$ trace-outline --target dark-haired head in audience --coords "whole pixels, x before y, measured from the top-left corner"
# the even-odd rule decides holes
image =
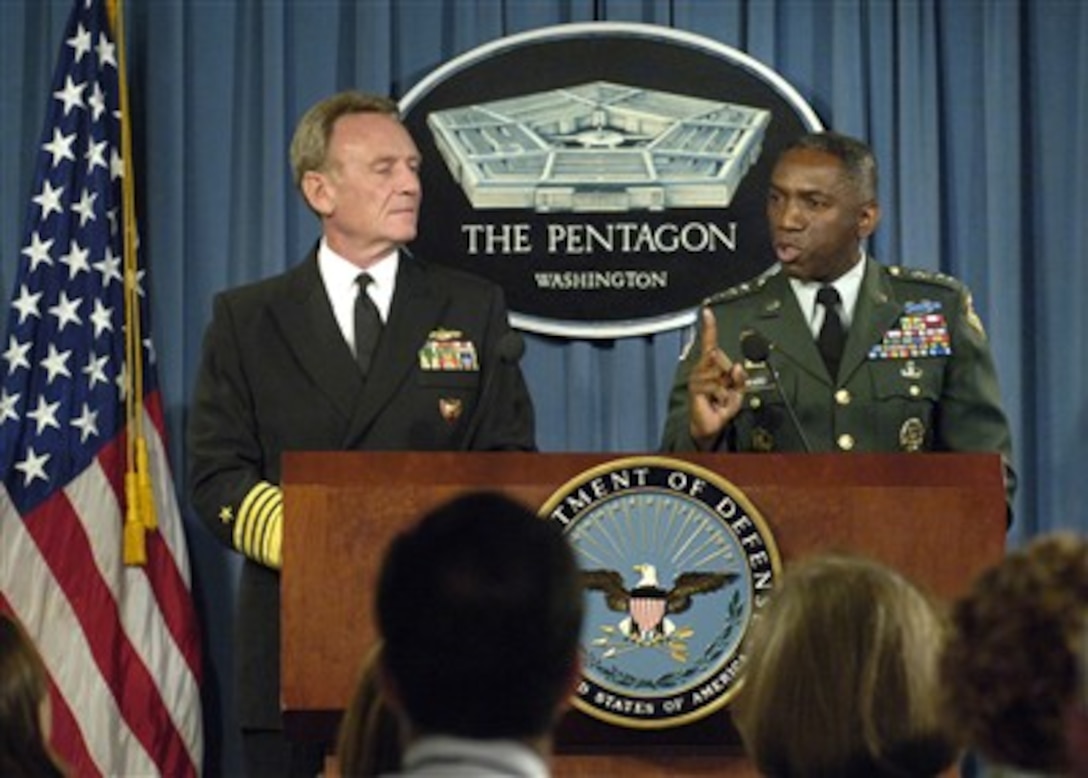
[[[546,763],[551,749],[551,733],[566,705],[581,668],[578,651],[584,598],[574,553],[559,528],[519,503],[498,494],[479,493],[462,496],[430,512],[419,524],[394,540],[383,563],[378,586],[377,609],[382,640],[382,679],[391,704],[398,710],[406,737],[403,771],[497,769],[510,759],[514,765]]]
[[[1069,768],[1064,727],[1076,701],[1078,651],[1088,620],[1088,540],[1069,534],[1058,533],[1037,538],[1022,549],[1009,553],[1002,561],[979,576],[969,592],[955,603],[952,614],[952,631],[942,665],[950,724],[959,730],[968,746],[993,766],[1064,774]]]
[[[29,637],[12,615],[0,609],[0,776],[18,778],[63,776],[65,772],[48,745],[51,727],[47,674],[41,658]]]
[[[750,757],[763,774],[780,778],[855,778],[935,776],[955,767],[958,746],[942,729],[937,665],[945,626],[938,608],[902,575],[876,562],[850,556],[822,555],[802,560],[788,569],[764,616],[753,625],[747,648],[747,663],[743,685],[733,706],[734,718]]]

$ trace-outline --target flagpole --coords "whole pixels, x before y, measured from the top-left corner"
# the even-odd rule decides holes
[[[124,293],[126,330],[126,416],[128,424],[125,479],[126,517],[123,543],[125,564],[142,565],[146,563],[145,531],[157,527],[143,424],[143,389],[142,334],[140,317],[138,264],[137,260],[138,234],[136,225],[135,188],[126,56],[123,0],[108,0],[107,11],[115,33],[118,55],[118,80],[122,162],[123,166],[122,187]]]

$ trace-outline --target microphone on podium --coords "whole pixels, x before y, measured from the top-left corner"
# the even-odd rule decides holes
[[[461,450],[470,450],[481,425],[488,406],[491,402],[495,389],[496,375],[505,366],[517,364],[525,353],[525,339],[515,330],[507,330],[497,341],[493,355],[494,365],[484,365],[486,372],[478,399],[461,445]]]
[[[763,391],[767,389],[773,389],[781,401],[793,426],[797,432],[806,453],[811,453],[812,449],[793,407],[782,388],[778,372],[771,360],[771,354],[774,349],[774,344],[756,329],[748,329],[741,333],[740,343],[742,355],[747,362],[766,365],[767,370],[766,374],[756,374],[755,391]]]

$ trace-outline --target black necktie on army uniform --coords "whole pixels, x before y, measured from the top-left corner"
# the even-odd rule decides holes
[[[817,302],[825,307],[825,318],[817,337],[817,345],[825,364],[832,379],[836,380],[846,338],[846,332],[838,312],[838,307],[841,301],[838,291],[832,286],[822,286],[818,292],[816,298]]]
[[[355,278],[358,290],[354,308],[354,327],[356,360],[364,379],[367,377],[373,356],[380,338],[383,325],[377,307],[367,292],[367,288],[374,280],[369,274],[364,272]]]

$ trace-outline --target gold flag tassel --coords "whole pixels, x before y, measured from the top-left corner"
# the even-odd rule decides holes
[[[123,162],[122,189],[122,206],[126,357],[125,384],[126,422],[125,522],[123,542],[124,561],[126,565],[145,565],[147,560],[145,531],[158,528],[144,432],[142,337],[140,315],[135,194],[126,57],[122,0],[108,0],[107,9],[116,40],[121,139],[121,154]]]

